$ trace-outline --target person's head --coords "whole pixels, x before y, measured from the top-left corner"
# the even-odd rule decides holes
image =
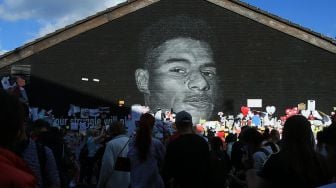
[[[210,140],[210,144],[212,152],[213,151],[218,151],[223,150],[223,142],[221,138],[219,137],[212,137]]]
[[[19,76],[16,76],[16,82],[19,87],[23,87],[27,84],[26,83],[25,79],[21,76],[17,75]]]
[[[277,142],[280,140],[280,132],[276,129],[272,129],[270,133],[270,135],[271,141],[276,143]]]
[[[116,136],[121,134],[125,134],[126,132],[126,130],[124,124],[120,121],[117,121],[113,122],[111,126],[110,125],[108,131],[111,136]]]
[[[159,108],[166,112],[172,109],[177,112],[182,110],[186,110],[192,114],[196,123],[201,118],[206,119],[210,118],[214,109],[218,89],[216,64],[214,56],[214,42],[213,33],[208,25],[202,20],[196,19],[183,15],[180,15],[172,17],[164,18],[145,29],[140,36],[139,58],[144,67],[136,70],[135,75],[137,86],[140,92],[144,94],[146,105],[155,110]]]
[[[184,133],[188,133],[192,132],[192,127],[193,125],[192,118],[191,114],[185,111],[181,111],[176,114],[175,122],[176,126],[178,132],[183,134]]]
[[[39,120],[34,121],[32,127],[33,127],[32,129],[33,133],[32,131],[33,136],[39,136],[41,133],[46,132],[49,130],[50,126],[49,122],[46,121],[42,119],[37,119]]]
[[[311,125],[307,118],[301,115],[293,115],[287,119],[284,125],[282,135],[282,145],[279,153],[285,158],[290,159],[286,162],[288,163],[287,168],[297,174],[299,179],[305,179],[311,183],[308,184],[314,185],[318,185],[318,183],[321,183],[319,177],[325,177],[326,181],[330,177],[330,173],[324,157],[320,154],[315,151],[315,141],[313,133],[311,127]]]
[[[250,128],[249,126],[245,125],[240,128],[240,133],[239,133],[237,138],[239,139],[237,140],[241,140],[241,137],[244,131]]]
[[[240,140],[246,145],[254,152],[259,148],[260,148],[263,140],[263,136],[256,128],[252,127],[248,127],[242,132],[240,136]]]
[[[309,150],[313,150],[315,142],[313,133],[311,129],[311,125],[309,121],[304,116],[300,115],[296,115],[289,117],[286,121],[283,128],[282,137],[283,144],[282,147],[283,149],[288,148],[292,148],[291,150],[307,148],[305,149]]]
[[[331,169],[334,176],[336,177],[336,122],[335,122],[323,130],[325,145],[326,143],[326,148],[327,154],[328,164]]]
[[[205,134],[205,130],[203,126],[199,124],[200,125],[197,125],[194,127],[196,135],[197,134],[203,136]]]
[[[270,138],[270,129],[267,127],[265,127],[265,129],[262,135],[263,135],[263,139],[265,140],[269,140]]]
[[[93,129],[90,128],[86,130],[86,136],[89,137],[93,137],[94,135],[95,134]]]
[[[1,147],[10,148],[14,147],[18,138],[22,132],[23,130],[23,125],[25,117],[24,116],[24,112],[22,104],[19,101],[18,97],[9,94],[5,91],[0,89],[0,145]]]
[[[322,131],[318,131],[316,134],[316,140],[318,145],[324,144],[325,142],[325,140],[324,131],[320,130]]]
[[[235,142],[237,141],[237,135],[233,133],[230,133],[225,137],[225,141],[226,143]]]
[[[141,161],[143,161],[147,159],[147,155],[149,150],[152,139],[152,130],[155,122],[155,118],[150,114],[148,113],[144,113],[146,114],[141,115],[138,128],[136,133],[135,144],[135,145],[138,150],[138,156]]]

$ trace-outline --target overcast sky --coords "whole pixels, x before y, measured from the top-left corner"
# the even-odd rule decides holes
[[[120,3],[125,0],[35,0],[0,0],[0,54],[17,48],[30,41],[43,36],[58,29],[82,19]],[[245,2],[298,24],[335,39],[336,35],[336,0],[242,0]]]

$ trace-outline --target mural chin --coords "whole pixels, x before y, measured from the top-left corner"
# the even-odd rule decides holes
[[[166,107],[162,105],[156,105],[150,106],[150,110],[152,113],[156,113],[156,111],[161,110],[163,114],[164,113],[172,111],[171,110],[175,113],[177,113],[184,110],[191,114],[193,119],[193,123],[195,124],[199,123],[200,120],[211,120],[214,108],[213,109],[213,104],[209,103],[203,104],[205,103],[200,102],[199,104],[191,105],[188,103],[179,103],[178,105],[174,105],[170,107]]]

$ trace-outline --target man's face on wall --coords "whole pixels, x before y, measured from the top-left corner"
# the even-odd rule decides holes
[[[217,88],[216,69],[212,51],[209,45],[204,42],[189,38],[175,38],[165,42],[153,50],[150,55],[154,58],[148,66],[148,70],[140,69],[136,70],[137,83],[139,90],[145,94],[145,100],[147,105],[154,111],[159,108],[165,111],[170,111],[171,107],[176,113],[184,109],[192,115],[195,123],[196,123],[201,119],[209,119],[213,111],[216,100]]]

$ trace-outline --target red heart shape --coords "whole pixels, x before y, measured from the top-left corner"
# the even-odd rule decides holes
[[[241,109],[242,114],[245,116],[247,115],[250,110],[250,108],[245,106],[242,106]]]

